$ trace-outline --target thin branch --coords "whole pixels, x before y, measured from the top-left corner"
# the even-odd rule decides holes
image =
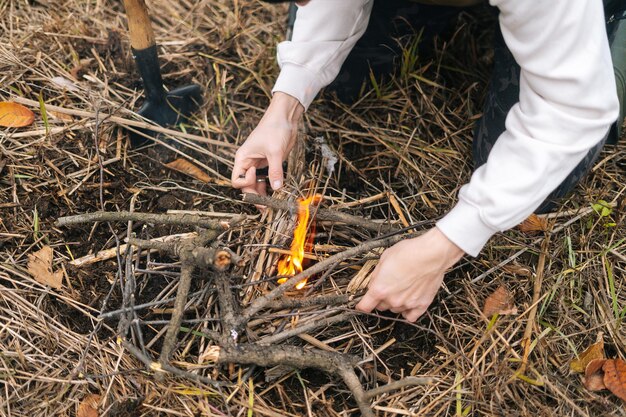
[[[318,208],[311,206],[315,211],[315,216],[318,221],[325,221],[338,222],[350,225],[358,226],[371,231],[379,233],[388,233],[400,230],[400,227],[384,223],[379,223],[375,221],[329,209]],[[277,200],[269,197],[248,193],[243,195],[242,202],[270,207],[274,209],[295,212],[297,209],[297,205],[294,201]]]
[[[237,324],[241,326],[248,321],[257,313],[261,310],[267,307],[269,303],[295,287],[298,283],[309,277],[325,270],[329,265],[343,261],[352,257],[379,247],[388,247],[410,236],[405,235],[393,235],[382,239],[372,240],[332,256],[320,262],[298,274],[292,277],[284,283],[277,287],[267,294],[254,300],[243,312]]]
[[[97,212],[57,218],[56,226],[69,226],[84,223],[88,223],[110,221],[137,221],[147,223],[192,226],[196,226],[208,229],[217,230],[226,230],[233,225],[243,220],[244,216],[231,219],[227,221],[213,220],[197,215],[185,214],[162,214],[127,212]]]
[[[154,361],[140,350],[132,344],[125,340],[121,342],[123,347],[139,360],[149,369],[158,373],[167,372],[179,377],[181,377],[193,381],[210,385],[217,387],[232,386],[232,384],[212,380],[206,377],[193,373],[184,371],[168,364],[162,364]]]
[[[434,379],[430,377],[418,377],[410,376],[403,379],[389,383],[367,391],[365,393],[366,399],[371,399],[377,396],[390,392],[399,390],[403,388],[408,387],[423,385],[429,385],[433,383]]]
[[[321,319],[316,319],[295,328],[278,333],[264,338],[258,341],[256,344],[261,345],[270,345],[278,343],[290,338],[297,336],[303,333],[309,332],[319,328],[329,326],[335,323],[348,321],[347,320],[358,313],[350,311],[330,317]]]

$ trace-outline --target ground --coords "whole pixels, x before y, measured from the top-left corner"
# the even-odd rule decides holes
[[[199,112],[184,128],[187,137],[166,134],[143,148],[130,148],[125,129],[142,99],[141,83],[133,64],[121,1],[24,1],[0,0],[0,101],[21,100],[37,113],[33,126],[0,131],[0,416],[75,416],[89,394],[97,394],[99,415],[120,416],[190,415],[355,416],[360,414],[342,381],[321,371],[202,364],[198,357],[213,343],[206,335],[218,325],[211,275],[194,274],[191,299],[173,362],[179,368],[230,384],[220,389],[181,377],[158,378],[119,343],[117,317],[98,318],[122,305],[122,264],[115,258],[78,267],[71,261],[123,243],[129,225],[118,222],[61,227],[54,223],[58,217],[101,210],[163,213],[185,209],[222,219],[245,212],[249,218],[219,239],[242,258],[243,264],[230,272],[239,302],[244,306],[276,286],[273,279],[253,286],[252,281],[272,277],[279,251],[287,249],[294,220],[288,211],[258,215],[227,182],[235,148],[243,142],[261,116],[276,75],[275,45],[284,35],[285,8],[238,0],[150,2],[166,87],[172,88],[194,82],[202,87],[205,101]],[[570,362],[601,336],[608,358],[625,356],[623,275],[626,267],[625,225],[626,141],[606,148],[590,175],[549,217],[549,231],[532,233],[516,229],[495,236],[478,258],[465,258],[447,277],[446,284],[428,314],[413,326],[392,314],[353,317],[289,341],[290,345],[351,353],[363,360],[356,373],[367,390],[410,375],[429,378],[429,384],[406,387],[373,397],[373,407],[379,416],[424,415],[570,415],[587,416],[625,415],[621,400],[607,391],[591,392],[584,388],[581,375],[570,372]],[[326,92],[307,113],[299,136],[306,164],[291,163],[287,189],[273,197],[284,200],[315,190],[324,194],[323,207],[398,225],[434,220],[453,206],[458,189],[471,175],[472,124],[478,119],[491,64],[491,14],[480,8],[462,12],[447,34],[416,50],[411,39],[401,39],[405,51],[401,74],[367,88],[355,105],[345,105]],[[135,303],[162,302],[137,314],[137,324],[125,337],[156,358],[172,305],[162,301],[173,296],[180,276],[177,260],[158,252],[136,262]],[[376,234],[361,228],[319,223],[312,256],[317,259],[373,239]],[[308,318],[347,309],[335,308],[264,312],[245,337],[263,339]],[[308,294],[346,294],[351,280],[377,256],[372,251],[337,264]],[[54,248],[53,269],[63,271],[63,286],[57,290],[36,281],[27,268],[29,256],[47,246]],[[518,314],[486,318],[481,312],[486,298],[503,284],[512,295]],[[133,223],[132,232],[145,239],[195,231],[189,227]],[[206,174],[203,182],[165,166],[179,157],[191,161]],[[321,137],[339,159],[332,173],[326,167],[328,156],[314,140]]]

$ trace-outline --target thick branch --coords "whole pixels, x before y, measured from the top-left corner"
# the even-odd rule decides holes
[[[400,227],[388,224],[380,223],[360,217],[329,209],[317,208],[313,205],[311,210],[315,211],[316,220],[337,222],[361,227],[368,230],[380,233],[388,233],[398,231]],[[243,195],[242,201],[252,204],[270,207],[274,209],[288,211],[293,211],[297,210],[297,205],[294,201],[277,200],[269,197],[248,193]]]
[[[312,349],[304,351],[300,348],[289,346],[271,346],[239,345],[228,349],[222,348],[217,359],[218,363],[252,364],[265,367],[280,365],[287,366],[299,369],[314,368],[321,370],[333,375],[340,376],[344,381],[353,394],[363,416],[373,417],[373,413],[364,391],[354,371],[354,367],[357,361],[355,357],[343,354]]]
[[[267,307],[269,303],[295,287],[298,283],[311,276],[323,271],[328,267],[333,264],[341,262],[352,257],[379,247],[388,247],[406,238],[406,235],[395,235],[381,239],[369,241],[340,253],[332,256],[316,264],[291,278],[265,295],[256,299],[244,310],[238,323],[239,327],[248,321],[257,313],[262,309]]]
[[[237,325],[237,318],[240,305],[235,302],[234,294],[231,290],[229,276],[226,274],[219,274],[215,280],[220,310],[220,319],[222,323],[222,327],[224,336],[224,343],[228,346],[234,345],[237,341],[239,334],[237,333],[241,330]]]
[[[207,248],[195,246],[195,242],[189,240],[177,242],[160,242],[130,238],[129,243],[143,249],[148,249],[157,250],[168,254],[172,256],[181,257],[182,253],[186,251],[191,258],[191,262],[197,267],[202,268],[212,268],[219,271],[224,271],[229,268],[233,262],[239,262],[239,257],[230,250],[225,248],[221,248],[217,249],[212,247]]]
[[[88,223],[108,221],[137,221],[146,223],[175,225],[192,226],[196,226],[208,229],[219,230],[226,230],[233,224],[241,221],[241,218],[236,218],[226,221],[211,220],[201,216],[188,214],[159,214],[131,212],[96,212],[57,218],[56,226],[66,226],[84,223]]]
[[[172,314],[164,340],[159,361],[162,365],[168,363],[170,356],[174,349],[184,313],[184,308],[187,301],[192,278],[192,274],[195,268],[191,255],[184,251],[181,254],[181,271],[176,298]]]

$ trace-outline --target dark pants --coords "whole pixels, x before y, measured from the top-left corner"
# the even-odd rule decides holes
[[[473,157],[475,169],[486,163],[491,150],[498,138],[505,131],[505,120],[509,111],[519,100],[519,90],[520,68],[505,43],[498,25],[495,36],[494,53],[494,66],[485,102],[483,115],[476,125],[474,133],[473,147]],[[559,199],[567,195],[591,169],[607,142],[615,144],[617,140],[623,115],[623,111],[620,121],[615,123],[607,132],[606,136],[595,146],[591,149],[583,159],[569,175],[548,197],[535,212],[544,213],[552,210]],[[607,26],[610,42],[615,42],[618,34],[623,35],[619,38],[623,42],[624,33],[617,32],[626,32],[626,21],[614,18]],[[623,74],[626,56],[622,56],[622,63],[616,63],[616,75]],[[624,87],[623,82],[621,86],[621,105],[623,109]],[[611,47],[625,47],[617,44]]]
[[[346,61],[339,75],[330,87],[345,101],[350,101],[356,97],[363,83],[368,81],[370,68],[376,74],[392,73],[394,69],[394,61],[399,52],[392,38],[407,32],[406,22],[410,22],[412,26],[408,29],[414,32],[423,31],[426,37],[439,33],[458,12],[459,8],[418,5],[408,0],[376,0],[368,28]],[[474,169],[478,168],[486,162],[490,152],[496,141],[505,130],[505,119],[512,106],[519,101],[519,90],[520,68],[505,44],[499,26],[496,25],[494,52],[494,66],[484,106],[483,115],[476,125],[474,134],[473,149]],[[626,86],[624,80],[626,72],[626,22],[623,15],[626,1],[616,0],[605,0],[605,10],[607,17],[607,30],[613,56],[621,106],[620,119],[607,133],[606,137],[589,151],[587,155],[570,174],[550,195],[538,209],[539,213],[550,211],[554,206],[554,202],[569,193],[574,187],[590,170],[606,143],[615,143],[620,133],[620,127],[624,117],[624,101]]]

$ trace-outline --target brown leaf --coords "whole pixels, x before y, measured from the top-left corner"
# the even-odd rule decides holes
[[[58,111],[47,110],[47,114],[53,117],[54,118],[67,122],[73,122],[74,118],[70,115],[65,113],[57,112]]]
[[[12,102],[0,102],[0,126],[7,127],[24,127],[33,123],[35,116],[33,112],[27,108],[19,104]]]
[[[485,301],[483,309],[483,314],[488,317],[492,316],[494,314],[504,315],[517,314],[517,309],[513,303],[513,299],[506,287],[502,285],[491,294]]]
[[[577,359],[571,361],[570,366],[570,370],[573,372],[581,373],[585,371],[589,363],[594,360],[599,359],[605,359],[604,350],[604,344],[602,340],[601,340],[588,347],[585,351],[581,353]]]
[[[168,163],[164,166],[192,177],[200,181],[207,183],[214,183],[222,185],[227,185],[231,183],[220,179],[216,179],[209,176],[203,169],[199,167],[184,158],[180,158]]]
[[[602,368],[604,372],[604,385],[615,395],[624,401],[626,401],[626,363],[620,359],[614,359],[612,360],[607,360],[604,364]]]
[[[53,256],[53,250],[50,246],[46,246],[37,252],[28,255],[29,261],[27,267],[28,272],[32,275],[35,280],[45,285],[48,285],[56,289],[60,289],[62,286],[63,271],[61,270],[53,272],[52,268]]]
[[[529,277],[533,274],[530,268],[526,266],[520,265],[519,263],[513,262],[509,264],[502,267],[502,270],[507,273],[513,275],[517,275],[523,277]]]
[[[590,361],[586,367],[584,381],[583,381],[585,388],[591,391],[597,391],[601,390],[606,389],[604,381],[604,375],[603,366],[607,360],[605,359],[597,359]]]
[[[101,400],[101,396],[97,394],[89,394],[83,399],[78,408],[77,417],[98,417],[99,415],[98,410],[98,406]]]
[[[537,232],[543,232],[549,230],[548,220],[544,217],[539,217],[535,214],[532,214],[518,226],[518,229],[524,233],[530,234],[534,234]]]

